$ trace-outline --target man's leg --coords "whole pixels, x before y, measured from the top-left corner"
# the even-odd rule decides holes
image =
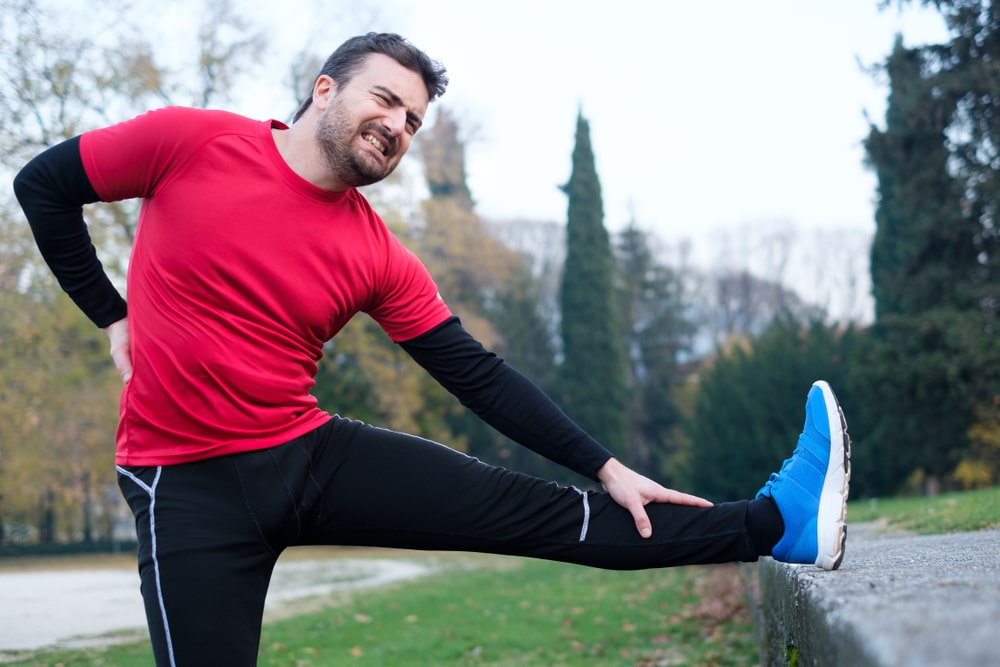
[[[279,551],[264,538],[258,518],[250,508],[235,456],[195,463],[147,468],[119,467],[119,485],[136,518],[139,546],[139,571],[151,640],[157,666],[251,666],[256,664],[264,600],[273,567]]]
[[[755,560],[758,555],[747,527],[748,501],[720,504],[708,509],[655,503],[646,507],[654,526],[651,539],[639,537],[630,514],[603,492],[584,492],[490,465],[427,440],[338,418],[322,429],[315,441],[290,443],[297,447],[306,447],[301,456],[313,459],[311,466],[318,484],[326,491],[322,506],[303,534],[302,543],[324,543],[485,552],[536,557],[612,569],[636,569],[689,564]],[[771,504],[769,498],[753,502]]]

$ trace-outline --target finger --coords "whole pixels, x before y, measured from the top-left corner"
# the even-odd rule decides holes
[[[119,344],[111,348],[111,357],[114,365],[123,382],[127,383],[131,378],[133,371],[131,360],[130,350],[127,344]]]
[[[714,505],[711,501],[697,496],[672,490],[668,492],[666,499],[663,502],[674,504],[701,507],[710,507]]]
[[[110,355],[117,371],[123,382],[127,383],[131,378],[133,371],[130,352],[128,324],[127,318],[123,318],[103,328],[109,339],[110,345]]]
[[[636,507],[630,508],[635,524],[637,530],[641,537],[648,538],[652,535],[652,529],[651,522],[642,504]]]
[[[132,366],[130,361],[126,355],[113,355],[114,364],[123,382],[126,383],[130,380],[133,372]]]

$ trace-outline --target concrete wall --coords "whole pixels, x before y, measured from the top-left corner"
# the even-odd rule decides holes
[[[770,667],[840,666],[847,667],[945,667],[1000,666],[1000,530],[935,536],[879,535],[871,526],[849,526],[846,557],[840,569],[831,573],[812,566],[788,566],[765,557],[759,564],[758,628],[761,639],[761,664]]]

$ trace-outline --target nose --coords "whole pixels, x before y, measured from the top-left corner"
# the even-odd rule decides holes
[[[396,107],[389,110],[384,121],[385,126],[392,136],[397,137],[403,136],[406,126],[407,117],[405,108]]]

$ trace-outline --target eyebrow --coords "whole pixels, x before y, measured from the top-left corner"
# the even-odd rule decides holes
[[[406,107],[404,101],[395,93],[391,90],[381,85],[375,85],[372,89],[388,97],[392,103],[397,106]],[[407,119],[413,123],[419,129],[422,125],[422,119],[419,115],[408,110],[406,114]]]

